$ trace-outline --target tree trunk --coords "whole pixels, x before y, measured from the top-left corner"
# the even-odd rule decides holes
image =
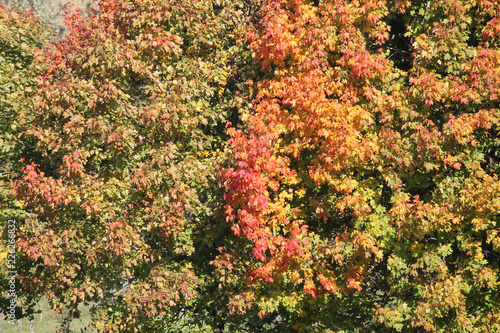
[[[32,315],[30,315],[29,318],[30,333],[35,333],[34,327],[33,324],[34,320],[34,316]]]

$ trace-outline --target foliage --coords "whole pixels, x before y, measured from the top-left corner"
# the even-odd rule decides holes
[[[33,65],[34,53],[36,49],[42,47],[44,40],[48,37],[49,33],[47,26],[31,14],[14,10],[7,10],[4,5],[0,5],[0,285],[3,292],[9,290],[8,270],[14,271],[20,267],[9,250],[16,251],[15,246],[8,247],[9,241],[7,224],[10,219],[16,227],[16,221],[24,217],[25,213],[20,203],[15,200],[11,192],[11,180],[20,176],[21,160],[24,151],[28,150],[30,142],[22,142],[18,140],[20,134],[24,131],[25,127],[21,125],[23,121],[21,114],[24,109],[32,107],[29,98],[35,90],[36,80],[36,71]],[[6,308],[10,303],[2,291],[0,300],[1,312],[7,313]],[[18,297],[23,295],[18,289]],[[14,266],[8,269],[8,264]]]
[[[498,264],[499,182],[498,178],[499,66],[498,40],[499,8],[497,3],[484,1],[277,1],[266,1],[260,12],[261,20],[246,34],[256,59],[267,74],[258,84],[258,94],[254,111],[248,122],[248,130],[231,130],[234,165],[223,173],[226,189],[226,212],[234,232],[252,242],[253,252],[245,263],[250,276],[242,310],[256,304],[261,316],[285,307],[296,330],[310,330],[313,324],[331,330],[457,331],[464,332],[497,330],[499,325]]]
[[[68,32],[64,23],[65,19],[65,9],[74,9],[78,8],[87,13],[91,11],[95,10],[95,0],[74,0],[70,2],[62,0],[3,0],[0,2],[5,3],[6,8],[14,7],[23,11],[30,12],[43,21],[51,25],[49,26],[54,32],[53,38],[60,40]]]
[[[244,110],[246,104],[244,82],[235,71],[237,62],[244,62],[245,57],[236,45],[237,33],[234,28],[243,20],[243,10],[251,10],[239,2],[145,0],[141,1],[101,1],[99,11],[86,17],[75,14],[68,16],[69,36],[36,55],[36,65],[40,72],[32,108],[18,111],[26,129],[21,139],[33,142],[32,150],[26,152],[22,178],[15,182],[14,193],[30,215],[23,221],[17,243],[28,271],[24,271],[21,280],[22,288],[32,295],[47,295],[56,308],[69,307],[72,316],[78,316],[78,304],[96,301],[93,323],[101,331],[161,331],[186,317],[200,302],[205,302],[205,290],[213,285],[210,262],[217,252],[212,236],[223,237],[212,230],[219,199],[213,193],[216,187],[215,166],[222,157],[221,143],[224,138],[224,125],[237,109]],[[215,324],[221,319],[209,313]],[[193,325],[200,326],[201,318]]]
[[[500,330],[499,266],[500,246],[499,148],[500,4],[488,1],[415,1],[269,0],[265,1],[209,0],[100,0],[99,11],[83,17],[78,12],[68,16],[69,36],[40,51],[42,28],[32,16],[2,10],[2,44],[15,30],[18,35],[2,46],[1,85],[9,98],[2,99],[2,159],[9,162],[15,201],[8,192],[8,178],[2,175],[5,216],[19,218],[18,246],[22,288],[26,294],[49,296],[56,308],[68,307],[72,316],[79,317],[79,304],[93,302],[93,323],[99,331],[286,332],[294,331],[331,332],[488,332]]]

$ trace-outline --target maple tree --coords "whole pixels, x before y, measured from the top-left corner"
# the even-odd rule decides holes
[[[20,125],[19,113],[24,109],[30,107],[29,96],[33,91],[36,83],[36,70],[33,65],[34,52],[38,48],[42,47],[43,43],[49,36],[49,30],[45,24],[31,14],[13,9],[8,11],[4,5],[0,5],[0,108],[1,112],[0,125],[0,198],[2,205],[0,212],[3,224],[7,219],[18,217],[18,213],[22,215],[22,210],[17,207],[10,192],[10,174],[18,170],[20,159],[27,148],[17,141],[16,135],[24,130]]]
[[[234,164],[221,174],[226,188],[226,214],[235,234],[248,239],[253,245],[252,256],[236,261],[249,270],[247,289],[234,297],[234,312],[257,306],[261,316],[285,309],[294,330],[308,330],[314,327],[333,330],[376,329],[443,331],[490,331],[499,329],[498,258],[499,185],[497,156],[499,147],[498,72],[499,3],[487,1],[277,1],[266,1],[260,11],[261,19],[246,36],[266,76],[257,82],[258,92],[254,112],[248,121],[248,130],[230,130]]]
[[[13,231],[12,227],[26,215],[22,207],[14,198],[11,192],[11,180],[19,176],[22,165],[21,158],[30,147],[30,142],[18,141],[18,136],[24,129],[21,125],[22,120],[19,116],[20,112],[31,106],[29,99],[33,92],[36,84],[36,70],[33,63],[35,49],[41,47],[48,37],[50,32],[47,26],[38,19],[29,13],[7,8],[1,3],[0,8],[0,288],[2,292],[0,296],[0,312],[9,314],[10,297],[7,297],[6,291],[11,290],[8,271],[14,271],[24,269],[15,259],[16,248],[10,241],[8,230]],[[21,290],[17,290],[17,296],[24,296]],[[16,309],[16,315],[21,316],[20,309]],[[10,219],[12,226],[8,227]]]
[[[217,289],[210,263],[217,252],[214,237],[224,237],[212,230],[218,203],[215,165],[222,160],[221,143],[224,139],[226,122],[249,104],[241,71],[236,72],[237,64],[242,66],[251,53],[240,53],[243,43],[237,44],[237,27],[244,18],[243,11],[252,11],[251,5],[235,1],[123,1],[104,0],[99,3],[99,11],[87,16],[74,13],[66,17],[70,32],[64,39],[36,52],[34,68],[39,71],[31,106],[16,111],[22,131],[16,139],[32,143],[23,156],[21,176],[14,181],[13,193],[28,215],[20,221],[17,243],[22,268],[20,286],[26,294],[48,297],[55,309],[69,311],[69,317],[79,317],[78,304],[93,302],[93,325],[100,331],[162,331],[182,325],[198,329],[217,325],[224,316],[213,304],[216,300],[206,298],[207,290]],[[209,313],[193,312],[206,302]],[[203,324],[210,317],[213,323]]]
[[[19,219],[18,247],[22,290],[28,295],[49,297],[56,308],[68,307],[71,316],[78,316],[80,303],[94,302],[93,323],[99,331],[284,331],[415,331],[493,332],[500,329],[499,268],[499,155],[500,5],[496,1],[324,0],[211,1],[101,0],[98,11],[85,18],[74,12],[67,20],[70,32],[64,39],[40,50],[43,30],[34,18],[2,10],[1,41],[18,32],[9,43],[22,54],[1,46],[1,57],[11,56],[0,69],[10,77],[22,78],[16,86],[2,80],[0,89],[11,88],[9,98],[0,100],[9,117],[2,119],[2,159],[9,161],[14,198],[8,188],[9,177],[2,175],[4,216],[15,214]]]

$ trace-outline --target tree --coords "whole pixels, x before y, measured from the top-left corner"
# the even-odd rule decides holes
[[[10,43],[28,54],[9,58],[23,63],[10,73],[28,77],[13,89],[15,98],[1,100],[9,117],[0,124],[9,144],[3,159],[10,161],[15,199],[2,192],[11,207],[20,202],[18,242],[22,289],[27,294],[49,296],[57,308],[68,307],[72,316],[79,316],[78,304],[94,303],[93,324],[101,331],[246,331],[251,332],[330,331],[489,332],[499,330],[499,177],[499,5],[489,1],[377,1],[305,0],[229,1],[102,0],[98,11],[85,18],[76,13],[68,18],[69,36],[48,48],[33,53],[41,35],[20,35]],[[9,28],[19,20],[5,11]],[[22,22],[39,29],[31,15]]]
[[[8,10],[4,5],[0,5],[0,273],[0,284],[3,292],[0,296],[1,312],[5,314],[11,313],[7,310],[11,298],[7,294],[10,289],[10,277],[18,278],[13,274],[7,272],[21,270],[20,262],[16,262],[16,249],[10,241],[14,241],[17,222],[24,218],[25,214],[20,203],[15,200],[11,192],[11,181],[20,175],[21,159],[24,152],[30,149],[30,142],[23,142],[18,140],[19,134],[24,131],[22,115],[25,109],[31,107],[29,98],[33,93],[36,82],[36,69],[33,63],[34,55],[37,49],[42,47],[50,32],[46,25],[31,14],[12,9]],[[18,297],[24,296],[20,290],[15,290]],[[21,316],[18,310],[17,317]]]
[[[499,89],[498,53],[499,4],[486,1],[265,1],[260,11],[260,21],[246,34],[255,56],[266,76],[257,83],[258,93],[253,114],[248,121],[248,130],[230,130],[234,164],[221,174],[226,188],[226,214],[235,234],[251,242],[253,250],[249,255],[241,254],[236,262],[249,270],[246,290],[233,297],[235,309],[242,312],[256,305],[261,316],[282,311],[296,330],[325,329],[351,331],[490,331],[499,329],[498,239],[499,205],[498,155]]]
[[[217,224],[218,198],[212,193],[217,186],[215,165],[224,158],[220,146],[226,135],[224,126],[230,117],[237,118],[237,111],[247,108],[249,92],[237,66],[244,67],[250,52],[239,53],[245,46],[237,40],[237,29],[244,18],[243,11],[252,11],[250,4],[233,1],[126,1],[103,0],[97,13],[82,17],[77,13],[67,17],[70,34],[37,56],[36,65],[40,72],[32,107],[22,112],[25,129],[21,140],[33,141],[32,151],[26,154],[23,175],[13,186],[16,196],[30,215],[23,222],[17,243],[27,268],[20,281],[27,293],[48,296],[56,308],[68,307],[71,316],[79,316],[78,304],[94,301],[93,323],[101,331],[162,331],[186,325],[192,330],[222,326],[223,313],[211,313],[221,307],[217,300],[207,299],[205,292],[217,291],[210,263],[218,252],[216,240],[224,236],[212,227]],[[207,303],[203,311],[192,312]],[[209,317],[213,322],[202,322]]]

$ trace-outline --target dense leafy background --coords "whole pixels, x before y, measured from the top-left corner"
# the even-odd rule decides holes
[[[8,12],[4,7],[0,7],[0,220],[1,235],[0,246],[0,285],[3,291],[10,290],[7,279],[8,232],[7,225],[9,220],[19,221],[27,215],[21,203],[15,200],[11,192],[12,180],[20,176],[23,165],[22,158],[26,151],[30,150],[31,141],[19,141],[19,136],[26,128],[22,125],[24,110],[33,108],[31,98],[36,90],[36,69],[34,65],[34,53],[36,48],[42,47],[44,41],[50,34],[48,27],[38,19],[31,15],[14,10]],[[1,307],[5,309],[10,303],[3,292],[0,296]],[[15,268],[24,271],[30,268],[22,267],[18,261]],[[22,315],[18,310],[17,315]]]
[[[40,44],[47,34],[33,16],[2,9],[1,79],[2,99],[2,215],[19,219],[18,245],[21,289],[25,295],[49,297],[56,308],[67,308],[71,316],[79,316],[78,304],[93,303],[93,324],[102,332],[150,331],[347,332],[489,332],[500,330],[499,265],[499,148],[500,4],[488,1],[304,1],[228,1],[101,0],[97,11],[87,16],[78,13],[68,16],[69,34],[59,42]]]

